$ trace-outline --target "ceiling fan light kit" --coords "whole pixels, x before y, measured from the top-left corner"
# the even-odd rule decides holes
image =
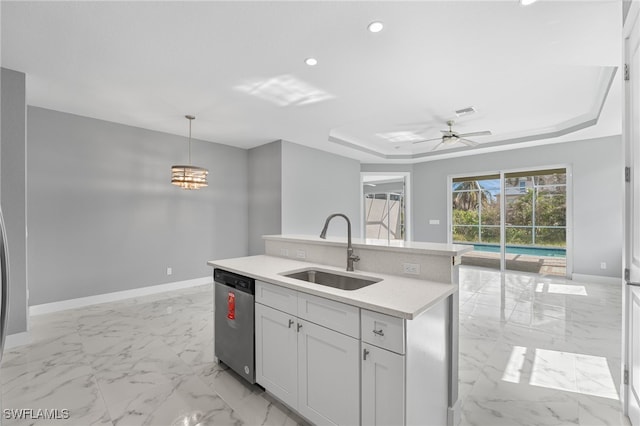
[[[208,186],[207,177],[208,169],[191,165],[191,124],[195,117],[191,115],[184,116],[189,120],[189,165],[173,165],[171,169],[171,183],[185,190],[191,190],[200,189]]]

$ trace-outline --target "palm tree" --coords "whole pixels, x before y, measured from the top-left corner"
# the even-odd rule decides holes
[[[458,183],[453,189],[454,193],[453,204],[454,209],[467,210],[475,210],[481,201],[484,204],[492,202],[494,198],[490,191],[482,187],[479,181],[473,180],[475,181],[466,181]]]

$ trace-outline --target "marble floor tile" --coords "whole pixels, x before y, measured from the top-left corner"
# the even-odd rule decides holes
[[[167,347],[159,345],[154,347],[149,351],[135,353],[131,356],[106,357],[106,360],[102,359],[94,363],[96,370],[96,378],[106,404],[111,405],[125,399],[131,399],[136,395],[163,384],[179,381],[183,377],[192,374],[192,370],[174,353]]]
[[[461,284],[468,295],[460,307],[459,393],[462,408],[461,425],[625,425],[629,421],[622,415],[618,393],[620,383],[621,287],[613,285],[575,282],[556,277],[539,277],[523,274],[488,272],[464,266],[460,272]],[[509,317],[504,318],[505,303],[499,304],[497,300],[516,301]],[[494,311],[487,310],[485,306],[494,306]]]
[[[579,410],[577,404],[572,402],[551,402],[509,401],[510,402],[497,401],[490,399],[468,398],[462,409],[462,423],[471,426],[529,426],[533,425],[548,426],[558,426],[579,425]]]
[[[222,364],[213,361],[213,285],[201,286],[37,316],[31,319],[32,344],[7,350],[0,366],[3,408],[69,409],[70,419],[54,421],[4,420],[1,425],[116,425],[120,426],[217,425],[307,425],[303,419],[258,387],[249,385]],[[575,282],[559,278],[462,267],[460,273],[459,397],[461,402],[461,425],[629,425],[621,412],[617,393],[620,385],[621,291],[617,286]]]
[[[620,407],[620,401],[607,398],[602,398],[591,396],[580,395],[577,399],[579,412],[579,423],[582,425],[619,426],[631,426],[628,418],[622,414]]]
[[[182,376],[178,380],[153,387],[144,391],[137,393],[128,398],[109,406],[109,410],[114,426],[171,425],[200,425],[204,426],[215,425],[234,425],[238,426],[248,424],[242,419],[214,392],[195,376]]]
[[[43,425],[111,425],[111,419],[101,394],[95,381],[94,376],[90,374],[66,377],[47,372],[42,376],[22,382],[22,386],[3,390],[3,409],[15,409],[28,408],[36,410],[41,409],[68,410],[68,418],[58,419],[54,421],[40,418],[35,421],[23,420],[7,420],[6,425],[20,425],[24,424]]]

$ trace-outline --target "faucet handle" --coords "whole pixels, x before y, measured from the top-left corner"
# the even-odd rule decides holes
[[[351,253],[350,258],[353,262],[357,262],[360,261],[360,257],[356,255],[352,254]]]

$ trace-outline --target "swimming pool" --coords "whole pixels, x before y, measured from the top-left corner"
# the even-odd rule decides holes
[[[559,257],[566,257],[566,249],[552,247],[548,248],[544,247],[534,247],[512,246],[506,246],[506,252],[509,254],[518,254],[536,256]],[[491,244],[473,244],[474,250],[479,251],[498,253],[500,252],[500,246]]]

